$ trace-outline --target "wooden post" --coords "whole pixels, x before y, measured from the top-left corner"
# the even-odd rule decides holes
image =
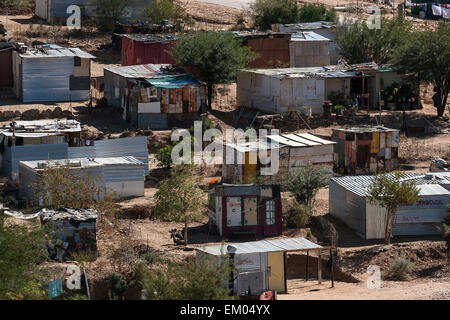
[[[334,262],[332,248],[330,248],[330,252],[331,264],[331,274],[332,286],[334,289]]]
[[[308,281],[309,261],[309,251],[307,251],[306,264],[306,276],[305,280],[306,279],[305,281]]]
[[[318,270],[318,283],[321,284],[322,282],[322,271],[321,250],[319,250],[318,253],[318,262],[317,264],[318,268],[317,272]]]

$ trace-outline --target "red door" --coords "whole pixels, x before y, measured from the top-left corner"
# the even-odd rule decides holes
[[[280,199],[263,199],[261,208],[262,214],[262,218],[263,232],[264,236],[276,236],[281,234],[281,222]]]

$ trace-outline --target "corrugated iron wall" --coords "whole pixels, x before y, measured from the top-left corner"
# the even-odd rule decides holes
[[[5,49],[0,51],[0,87],[12,87],[13,85],[12,63],[12,48],[8,49]]]
[[[170,54],[166,52],[171,50],[175,43],[175,41],[157,42],[147,43],[143,41],[135,41],[127,37],[122,37],[122,66],[145,64],[151,63],[154,64],[176,64],[176,61],[172,58]]]
[[[249,63],[248,68],[259,68],[282,67],[289,67],[290,60],[289,53],[289,42],[291,38],[291,35],[287,34],[285,35],[272,35],[265,37],[259,37],[251,38],[247,39],[247,45],[251,50],[259,55],[255,60]]]

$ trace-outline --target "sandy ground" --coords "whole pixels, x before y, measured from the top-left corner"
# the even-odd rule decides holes
[[[320,286],[314,279],[306,282],[302,279],[296,279],[294,280],[288,280],[288,294],[278,294],[278,300],[450,300],[450,288],[449,283],[450,279],[440,280],[421,280],[413,282],[402,282],[382,281],[379,289],[368,289],[365,281],[355,284],[335,281],[335,287],[331,288],[331,281],[325,280]]]

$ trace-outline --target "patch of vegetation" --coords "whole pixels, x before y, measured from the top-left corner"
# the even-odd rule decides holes
[[[287,227],[290,228],[302,228],[306,227],[309,223],[312,215],[312,208],[303,204],[298,204],[298,203],[293,206],[293,207],[287,219]]]
[[[110,300],[122,300],[124,299],[124,295],[127,288],[127,285],[125,280],[117,273],[113,273],[110,278],[109,285],[109,296]]]
[[[152,23],[157,24],[161,24],[165,20],[166,20],[173,25],[176,31],[182,31],[186,25],[187,26],[193,25],[193,21],[187,13],[185,9],[180,6],[172,1],[168,0],[155,0],[148,6],[142,11],[142,16],[149,19]]]
[[[148,300],[222,300],[229,299],[228,277],[232,269],[228,257],[223,257],[222,262],[215,261],[207,261],[205,258],[198,261],[190,261],[181,264],[169,263],[167,270],[155,270],[146,268],[142,266],[138,270],[137,275],[138,281],[142,285],[144,298]]]
[[[394,260],[390,266],[388,271],[387,272],[387,278],[393,280],[401,281],[405,281],[409,279],[409,275],[414,264],[410,260],[403,256],[399,256]]]

